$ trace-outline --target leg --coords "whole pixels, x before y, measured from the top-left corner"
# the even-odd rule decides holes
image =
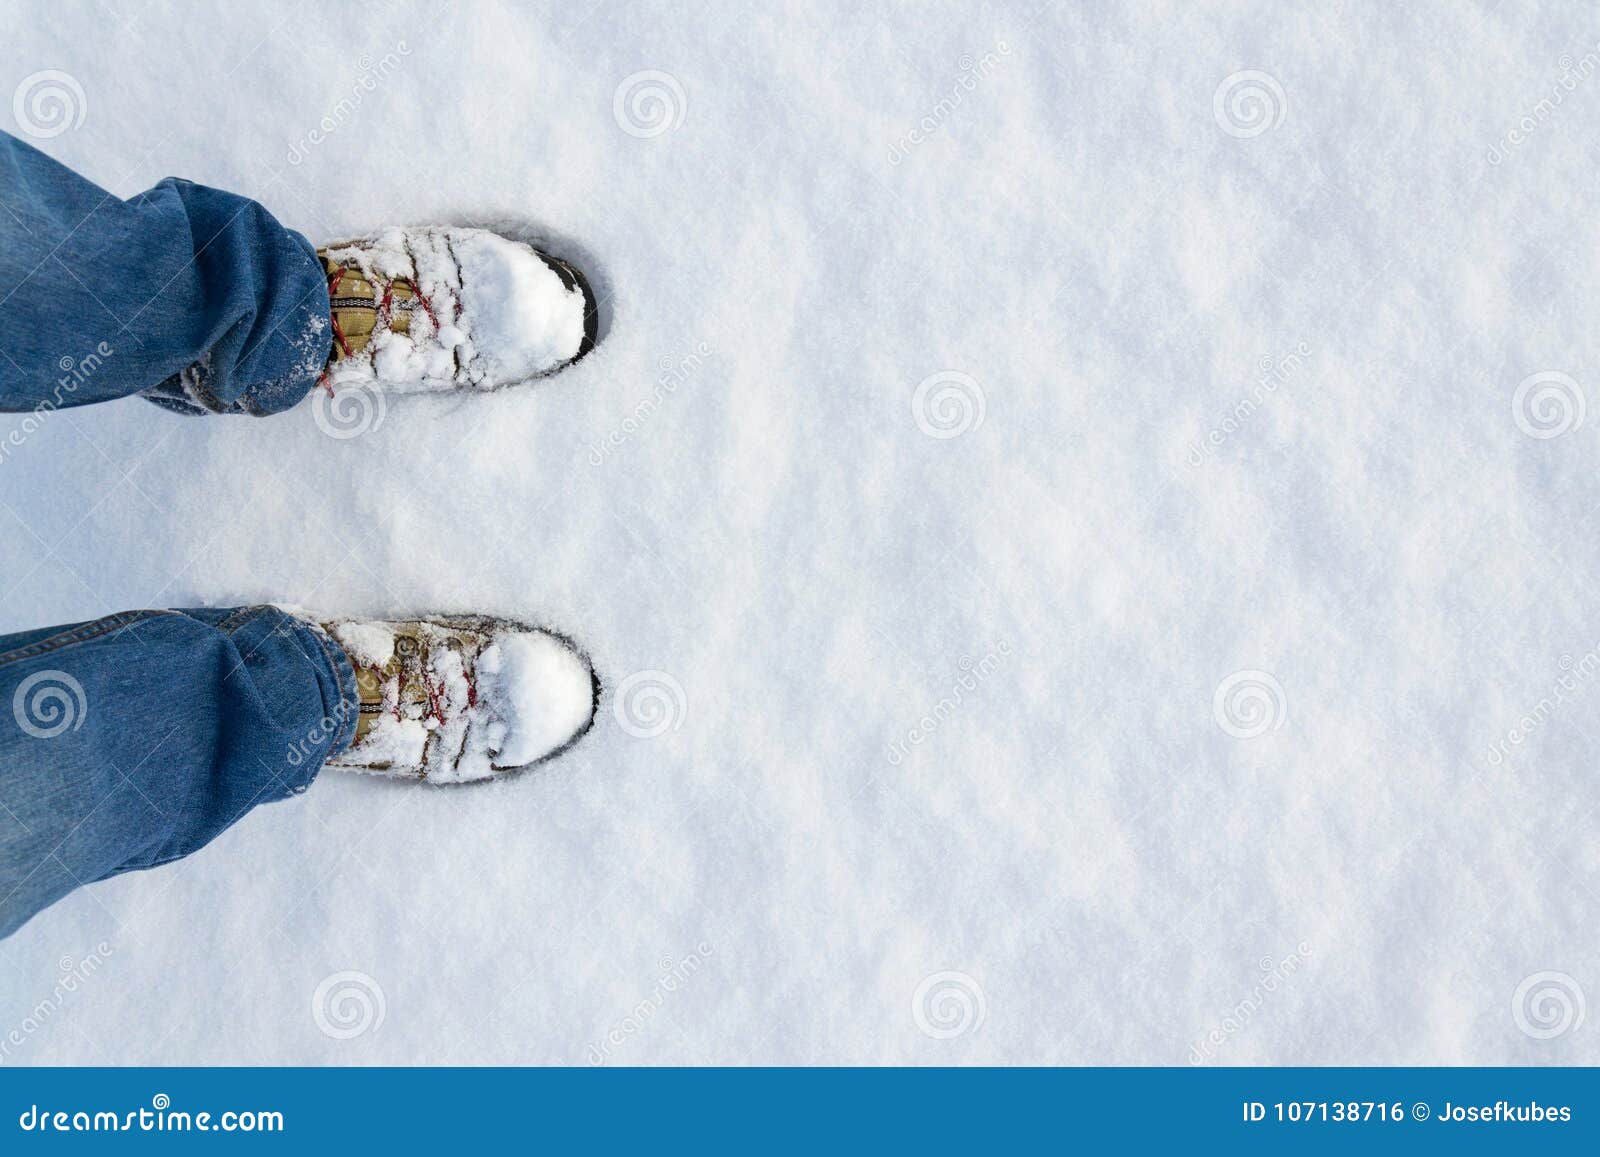
[[[204,846],[256,805],[304,792],[326,758],[350,745],[357,723],[358,701],[354,672],[344,652],[317,628],[274,607],[130,612],[89,623],[0,637],[0,938],[78,886],[182,857]]]
[[[54,409],[140,394],[184,412],[276,413],[295,404],[313,387],[325,364],[331,343],[327,275],[311,244],[245,197],[170,178],[129,201],[119,200],[23,142],[0,132],[0,411]]]

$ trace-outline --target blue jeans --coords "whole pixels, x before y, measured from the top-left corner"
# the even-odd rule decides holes
[[[325,759],[350,745],[360,713],[354,673],[346,654],[317,628],[272,606],[130,612],[90,622],[0,637],[0,936],[9,935],[30,917],[80,885],[180,858],[207,844],[253,807],[304,792]]]
[[[312,245],[249,198],[171,178],[127,201],[121,201],[25,143],[0,132],[0,411],[52,410],[140,394],[180,412],[274,414],[295,405],[315,386],[332,347],[327,277]]]
[[[0,937],[78,886],[187,855],[208,843],[254,806],[303,792],[327,757],[350,745],[357,722],[358,698],[350,660],[316,627],[273,607],[128,612],[93,622],[0,636]],[[180,411],[270,414],[290,407],[315,386],[331,341],[327,281],[312,246],[256,204],[236,195],[170,179],[130,201],[120,201],[22,142],[0,133],[0,412],[40,412],[138,394]]]

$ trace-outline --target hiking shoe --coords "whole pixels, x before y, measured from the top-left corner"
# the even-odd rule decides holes
[[[400,392],[430,392],[457,389],[489,390],[549,375],[583,357],[595,345],[598,323],[597,302],[585,278],[572,265],[485,229],[455,227],[388,228],[375,235],[318,249],[328,277],[333,338],[329,363],[320,384],[333,392],[352,385]]]
[[[576,742],[592,725],[600,687],[586,658],[565,638],[527,624],[481,616],[442,616],[399,620],[337,619],[318,623],[347,653],[355,670],[360,708],[355,740],[349,748],[328,760],[327,766],[434,783],[462,783],[497,777],[555,757]]]

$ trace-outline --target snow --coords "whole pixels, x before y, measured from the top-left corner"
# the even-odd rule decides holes
[[[1600,384],[1597,31],[1586,10],[1516,0],[1413,11],[1397,5],[793,5],[754,21],[723,5],[311,5],[230,21],[199,5],[112,0],[78,12],[21,0],[0,50],[0,94],[48,68],[77,79],[86,115],[41,145],[126,196],[171,173],[251,192],[316,241],[362,236],[391,223],[452,222],[534,236],[590,274],[604,310],[595,352],[531,389],[386,399],[350,437],[327,436],[311,406],[270,421],[177,418],[137,400],[50,416],[0,461],[4,630],[86,618],[133,606],[280,600],[363,615],[479,611],[547,624],[581,643],[608,689],[594,729],[566,755],[509,782],[445,790],[340,774],[252,815],[192,859],[81,890],[0,945],[0,984],[13,1011],[47,997],[69,958],[105,960],[7,1063],[752,1062],[1597,1063],[1600,985],[1600,865],[1593,838],[1600,657],[1600,425],[1579,406]],[[384,1016],[329,1032],[326,1006],[353,984]]]
[[[584,297],[579,288],[566,289],[557,273],[536,256],[528,247],[487,232],[469,232],[453,245],[461,268],[462,300],[485,380],[511,384],[550,371],[577,356],[584,333]]]
[[[485,709],[493,716],[495,764],[510,768],[523,767],[549,755],[573,739],[589,724],[595,706],[591,671],[579,655],[561,640],[543,631],[503,634],[479,655],[476,668]]]
[[[343,620],[338,623],[337,641],[355,665],[379,668],[386,666],[394,655],[395,634],[387,622],[374,620]],[[285,606],[284,610],[319,625],[331,620],[302,608]]]

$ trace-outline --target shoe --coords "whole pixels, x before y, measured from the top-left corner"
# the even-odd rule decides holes
[[[600,686],[587,659],[566,638],[527,624],[482,616],[441,616],[399,620],[335,619],[316,622],[348,654],[356,674],[360,711],[354,744],[328,761],[329,767],[436,783],[462,783],[500,777],[548,760],[570,748],[593,724]]]
[[[373,236],[318,249],[328,277],[333,337],[330,359],[320,384],[334,393],[352,385],[398,392],[431,392],[461,389],[491,390],[547,376],[582,358],[595,346],[598,324],[597,302],[587,281],[573,266],[488,230],[458,227],[388,228]]]

